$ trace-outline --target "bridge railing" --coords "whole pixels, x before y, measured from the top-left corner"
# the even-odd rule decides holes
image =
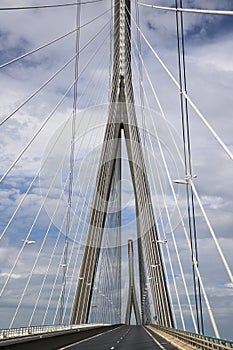
[[[88,329],[105,325],[103,324],[91,324],[87,325],[63,325],[43,326],[39,326],[23,327],[19,328],[3,329],[0,330],[0,339],[4,339],[34,335],[45,333],[57,332],[62,331],[68,330],[79,329],[83,328]]]
[[[233,341],[224,339],[215,338],[203,335],[185,331],[174,329],[169,328],[156,325],[151,326],[163,333],[168,334],[179,340],[184,343],[190,345],[194,348],[196,348],[204,350],[226,350],[233,349]]]

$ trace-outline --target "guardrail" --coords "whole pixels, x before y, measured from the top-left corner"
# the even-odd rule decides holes
[[[215,338],[203,335],[185,331],[165,327],[156,325],[152,325],[152,327],[172,336],[184,343],[190,345],[195,348],[205,350],[214,350],[212,349],[221,350],[228,350],[233,348],[233,341],[224,339]]]
[[[66,330],[83,329],[90,329],[98,327],[107,326],[106,324],[91,324],[87,325],[63,325],[43,326],[38,326],[24,327],[18,328],[4,329],[0,330],[0,339],[9,339],[18,337],[22,337],[32,335],[62,331]]]
[[[3,330],[0,332],[6,332],[4,337],[0,341],[0,349],[23,350],[39,350],[43,349],[50,350],[55,350],[68,345],[82,341],[94,336],[99,335],[105,332],[110,331],[123,325],[117,325],[94,324],[90,325],[69,325],[47,326],[29,327],[7,330]],[[5,337],[8,333],[9,337]]]

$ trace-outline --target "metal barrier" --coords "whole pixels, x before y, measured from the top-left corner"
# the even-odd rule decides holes
[[[18,328],[4,329],[0,330],[0,339],[7,339],[32,335],[35,335],[45,333],[57,332],[66,330],[81,329],[90,329],[102,326],[105,326],[105,324],[92,324],[87,325],[63,325],[43,326],[38,326],[24,327]]]
[[[220,339],[207,336],[190,332],[165,327],[156,325],[152,325],[152,327],[163,332],[172,336],[184,343],[190,345],[194,348],[206,350],[228,350],[233,348],[233,341],[224,339]]]

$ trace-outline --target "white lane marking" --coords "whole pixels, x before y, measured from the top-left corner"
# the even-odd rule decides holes
[[[160,344],[158,340],[156,340],[148,330],[144,327],[143,326],[144,329],[147,333],[154,341],[162,350],[166,350],[165,347],[164,347]]]
[[[115,328],[111,330],[103,332],[94,336],[84,339],[75,343],[73,343],[69,345],[64,347],[58,348],[58,350],[63,350],[71,348],[73,346],[77,345],[86,341],[88,341],[94,338],[96,338],[100,336],[113,331],[122,327],[124,326],[120,326],[120,327]]]

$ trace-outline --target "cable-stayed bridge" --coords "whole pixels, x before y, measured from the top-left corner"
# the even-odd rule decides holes
[[[59,348],[73,342],[86,349],[107,344],[105,348],[142,348],[148,341],[148,349],[160,345],[163,337],[179,348],[185,340],[195,347],[232,347],[232,343],[221,339],[232,339],[233,278],[232,273],[232,194],[231,183],[233,153],[232,149],[231,92],[232,80],[231,55],[232,7],[226,2],[218,10],[210,0],[207,5],[182,1],[167,2],[118,0],[77,1],[68,3],[52,1],[42,4],[37,1],[21,4],[6,1],[0,6],[2,46],[0,66],[1,82],[1,201],[1,283],[0,287],[2,346],[28,346]]]

